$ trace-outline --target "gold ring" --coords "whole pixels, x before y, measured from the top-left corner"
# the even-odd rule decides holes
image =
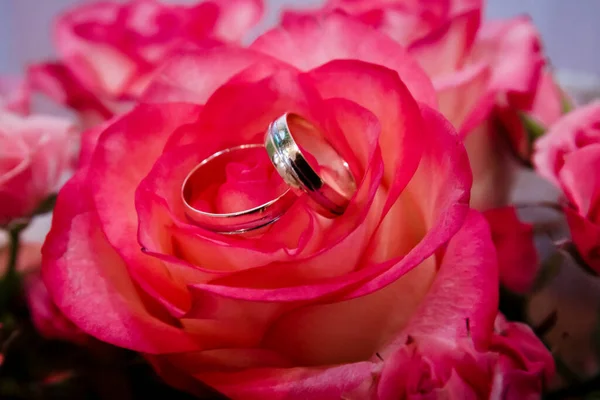
[[[214,232],[225,234],[235,234],[247,232],[264,227],[278,220],[291,206],[298,197],[289,189],[277,197],[265,203],[249,209],[230,213],[213,213],[200,210],[192,206],[192,200],[196,194],[194,189],[203,185],[198,185],[203,177],[202,172],[208,164],[226,156],[235,157],[235,154],[241,151],[251,151],[256,148],[264,151],[263,144],[245,144],[220,151],[205,159],[189,172],[183,183],[181,190],[181,196],[187,217],[197,225]]]

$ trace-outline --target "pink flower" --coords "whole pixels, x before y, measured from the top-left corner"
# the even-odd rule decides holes
[[[196,393],[206,383],[233,399],[335,399],[358,388],[381,362],[375,355],[414,328],[435,330],[435,338],[452,341],[470,337],[477,349],[492,350],[498,302],[498,275],[495,251],[486,220],[468,205],[472,180],[466,150],[450,123],[429,105],[436,101],[429,79],[402,47],[384,35],[336,14],[324,26],[304,25],[302,34],[280,43],[282,48],[305,38],[294,51],[304,55],[286,63],[252,49],[224,46],[186,52],[174,57],[148,89],[142,103],[97,132],[90,132],[80,168],[59,193],[52,228],[43,249],[43,278],[56,305],[83,331],[104,341],[143,353],[169,383]],[[348,163],[359,187],[344,215],[334,219],[321,218],[302,198],[269,229],[251,236],[219,235],[189,223],[179,198],[182,181],[195,165],[217,151],[240,144],[261,142],[268,123],[286,111],[294,111],[315,122]],[[273,167],[257,158],[241,158],[205,181],[207,202],[222,210],[245,206],[273,189]],[[506,363],[506,371],[517,373],[524,368]],[[328,38],[320,31],[323,27],[336,35]]]
[[[160,63],[172,53],[184,48],[205,45],[223,40],[238,41],[262,16],[262,0],[209,0],[192,5],[179,5],[163,4],[156,0],[135,0],[123,4],[107,1],[102,1],[80,5],[63,14],[58,18],[55,29],[55,42],[60,58],[60,63],[45,63],[33,66],[30,75],[34,88],[43,92],[55,100],[83,113],[83,117],[105,119],[129,107],[128,102],[139,97]]]
[[[573,111],[551,126],[548,132],[536,142],[534,160],[536,168],[539,173],[562,189],[568,201],[568,205],[564,208],[574,243],[583,258],[591,268],[600,272],[600,129],[600,102],[596,101]]]
[[[69,157],[70,135],[71,125],[63,119],[39,115],[24,117],[0,110],[0,227],[15,219],[30,217],[43,200],[55,190],[61,176],[67,167]]]
[[[510,167],[510,156],[516,152],[522,157],[529,159],[529,140],[518,113],[524,112],[541,118],[543,123],[552,122],[560,116],[560,93],[552,81],[550,74],[544,71],[545,62],[538,33],[528,18],[522,17],[504,20],[482,22],[482,0],[435,0],[431,1],[411,0],[329,0],[322,9],[306,12],[289,12],[284,16],[281,28],[258,40],[258,48],[297,65],[302,63],[306,53],[293,46],[277,44],[287,34],[301,38],[302,26],[313,24],[319,19],[339,12],[350,15],[356,20],[382,32],[406,48],[408,53],[417,60],[432,80],[440,110],[453,124],[465,140],[474,175],[474,184],[471,201],[474,207],[484,209],[506,205],[513,181],[514,169]],[[338,37],[322,36],[331,48],[338,45]],[[537,96],[542,89],[544,96]]]
[[[22,114],[28,114],[30,106],[29,101],[29,88],[24,80],[10,77],[0,77],[0,110],[6,110]]]
[[[444,333],[433,330],[417,331],[413,335],[407,334],[379,355],[381,361],[374,371],[372,376],[366,380],[360,388],[344,398],[351,399],[373,399],[380,400],[413,399],[537,399],[545,386],[554,375],[554,363],[552,357],[528,326],[517,323],[507,323],[500,314],[496,320],[495,328],[488,347],[484,349],[477,348],[468,337],[458,339],[443,340]],[[465,321],[468,330],[469,321]]]

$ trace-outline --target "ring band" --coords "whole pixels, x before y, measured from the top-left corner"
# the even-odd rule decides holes
[[[195,176],[202,177],[198,173],[209,163],[221,157],[240,151],[244,151],[257,148],[264,149],[263,144],[245,144],[220,151],[205,159],[189,172],[183,183],[181,190],[181,197],[187,217],[199,226],[217,233],[228,234],[238,234],[264,227],[278,220],[291,206],[298,197],[289,189],[274,199],[250,209],[229,213],[214,213],[201,211],[190,204],[194,194]]]
[[[306,193],[316,209],[320,214],[330,218],[343,214],[356,190],[356,183],[347,163],[325,139],[316,126],[297,114],[286,113],[271,123],[266,131],[264,144],[246,144],[225,149],[215,153],[201,162],[188,173],[181,188],[181,197],[187,217],[197,225],[213,232],[225,234],[238,234],[262,228],[278,220],[294,203],[299,195]],[[230,213],[215,213],[200,210],[193,204],[204,181],[202,171],[209,163],[226,160],[228,156],[235,160],[235,152],[252,151],[256,149],[265,150],[272,164],[289,187],[276,198],[252,208]],[[296,136],[292,136],[290,125]],[[215,170],[209,170],[212,176]]]
[[[323,137],[316,126],[297,114],[286,113],[271,123],[268,128],[265,137],[265,147],[273,165],[287,184],[291,186],[296,194],[306,193],[316,206],[315,209],[321,214],[327,217],[334,217],[343,214],[356,190],[356,183],[347,163]],[[292,126],[298,140],[297,142],[291,132],[290,125]],[[303,153],[299,144],[308,151]],[[307,160],[307,155],[313,156]]]

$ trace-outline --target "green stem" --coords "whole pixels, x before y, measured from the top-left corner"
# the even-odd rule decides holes
[[[19,224],[8,230],[9,238],[9,256],[6,271],[0,282],[0,314],[4,314],[8,305],[14,294],[19,292],[19,277],[17,269],[19,256],[21,232],[26,228],[27,224]]]
[[[20,237],[21,229],[15,228],[9,232],[9,256],[8,265],[6,270],[5,279],[8,280],[12,278],[17,272],[17,267],[20,245]]]

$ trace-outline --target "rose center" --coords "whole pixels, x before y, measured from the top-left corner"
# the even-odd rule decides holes
[[[214,213],[233,213],[257,207],[270,201],[283,194],[287,187],[271,163],[264,148],[250,148],[245,150],[231,153],[218,158],[207,164],[202,179],[195,180],[192,190],[194,195],[191,199],[191,205],[202,211]]]

